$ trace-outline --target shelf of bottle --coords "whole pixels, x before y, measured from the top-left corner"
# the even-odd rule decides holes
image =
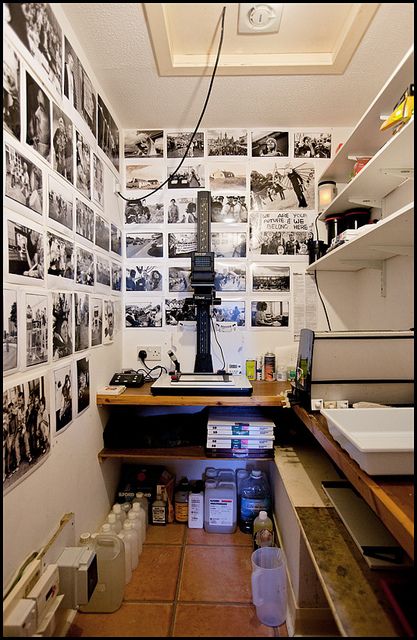
[[[99,461],[102,462],[108,459],[118,459],[124,462],[133,462],[138,460],[164,459],[169,460],[211,460],[215,461],[220,459],[252,461],[257,460],[273,460],[273,451],[272,449],[270,457],[234,457],[232,458],[224,456],[206,456],[204,446],[193,446],[166,448],[138,449],[111,449],[103,448],[98,454]]]

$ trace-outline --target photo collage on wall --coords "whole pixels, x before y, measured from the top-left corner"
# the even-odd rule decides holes
[[[90,354],[95,346],[113,344],[116,330],[115,317],[122,317],[123,249],[123,219],[114,201],[105,203],[105,181],[119,180],[119,130],[108,107],[99,95],[78,55],[55,15],[52,5],[45,3],[5,3],[3,53],[4,208],[3,225],[5,248],[3,255],[3,373],[6,377],[3,394],[5,455],[3,469],[4,491],[8,490],[22,480],[46,458],[50,450],[51,438],[59,436],[90,403]]]
[[[125,294],[125,328],[174,326],[180,323],[195,322],[195,309],[184,302],[192,294],[190,257],[197,248],[197,195],[200,190],[211,191],[211,249],[215,256],[215,291],[222,296],[222,305],[213,307],[212,315],[218,327],[267,329],[292,331],[293,296],[292,273],[295,266],[307,265],[315,236],[314,222],[317,215],[317,180],[331,156],[332,130],[277,128],[270,129],[205,129],[198,131],[192,140],[192,130],[132,129],[123,131],[123,148],[125,179],[124,230],[123,254],[125,259],[123,290]],[[160,298],[155,298],[154,292],[160,292]]]

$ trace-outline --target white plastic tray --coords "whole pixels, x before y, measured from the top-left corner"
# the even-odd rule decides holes
[[[326,418],[330,434],[340,445],[357,463],[360,467],[370,475],[414,475],[414,408],[385,407],[375,408],[322,409],[321,413]]]

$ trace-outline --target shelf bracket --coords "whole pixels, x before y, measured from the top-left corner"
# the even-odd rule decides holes
[[[369,249],[373,251],[377,251],[379,253],[384,252],[388,254],[392,257],[393,256],[414,256],[414,247],[411,245],[370,245]]]
[[[382,207],[382,199],[376,199],[366,198],[358,196],[352,196],[347,199],[350,203],[359,205],[364,206],[380,208]]]
[[[414,168],[386,168],[381,170],[382,173],[387,176],[392,176],[404,179],[404,180],[409,179],[414,179]]]
[[[361,259],[341,259],[340,262],[343,263],[357,266],[358,270],[364,268],[372,269],[376,269],[382,271],[384,262],[383,260]]]

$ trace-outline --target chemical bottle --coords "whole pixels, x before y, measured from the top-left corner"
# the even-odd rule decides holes
[[[255,550],[261,547],[274,546],[274,537],[273,522],[268,516],[267,511],[261,510],[258,515],[253,522],[253,549]]]
[[[214,479],[217,479],[218,470],[213,467],[208,467],[205,469],[204,476],[204,480],[207,481]]]
[[[189,493],[191,488],[187,478],[183,477],[180,481],[179,485],[176,489],[174,496],[174,510],[175,518],[176,522],[183,523],[188,523],[188,499]]]
[[[105,521],[101,527],[99,532],[102,533],[111,534],[115,534],[114,527],[113,529],[111,525],[109,522]]]
[[[135,502],[132,504],[132,508],[131,512],[136,514],[138,518],[140,525],[140,533],[142,545],[144,543],[146,536],[146,518],[144,510],[139,502]]]
[[[90,532],[85,532],[80,534],[79,542],[79,546],[85,546],[91,549],[94,547],[94,542],[93,540]]]
[[[231,469],[218,469],[217,472],[217,479],[218,481],[222,480],[223,481],[235,483],[236,481],[236,476],[235,472]]]
[[[134,531],[136,532],[137,538],[137,552],[139,557],[142,552],[142,528],[141,523],[139,519],[139,515],[131,509],[128,514],[127,522],[131,523]]]
[[[116,535],[112,533],[98,533],[91,537],[94,538],[94,548],[97,558],[97,564],[98,582],[89,601],[86,605],[80,605],[79,610],[83,612],[106,613],[113,612],[120,608],[123,599],[125,584],[125,549],[123,541]],[[103,527],[111,526],[106,523]]]
[[[237,512],[239,516],[240,514],[241,493],[241,489],[243,480],[247,479],[250,475],[248,470],[241,468],[243,469],[237,469],[236,471],[236,475],[237,497]]]
[[[252,534],[253,521],[261,510],[270,511],[271,501],[269,486],[265,478],[260,470],[252,470],[250,475],[246,480],[242,481],[241,490],[240,512],[239,519],[239,528],[244,532]]]
[[[149,519],[149,502],[147,498],[144,494],[143,492],[137,492],[132,504],[139,503],[143,509],[144,510],[145,516],[146,528],[148,527]]]
[[[121,531],[122,527],[121,521],[116,519],[116,515],[114,512],[110,512],[107,517],[107,521],[110,525],[113,531],[117,534]]]
[[[121,508],[124,513],[125,513],[127,519],[127,513],[130,511],[132,504],[130,501],[125,500],[125,502],[121,503]]]
[[[188,528],[203,528],[204,524],[204,485],[202,480],[199,480],[192,485],[188,500]]]
[[[151,509],[151,521],[153,525],[167,525],[167,505],[165,500],[163,500],[161,493],[157,493],[157,498],[153,501]]]
[[[237,518],[237,504],[236,483],[212,480],[206,480],[205,486],[204,507],[204,530],[210,533],[232,533],[236,530]]]
[[[130,582],[132,575],[132,551],[131,538],[127,535],[127,531],[123,527],[117,536],[123,541],[125,550],[125,584],[128,584]]]
[[[124,510],[122,510],[121,505],[120,503],[114,503],[112,507],[112,512],[116,514],[116,519],[120,521],[121,525],[122,526],[126,518],[126,514]]]
[[[133,526],[131,522],[127,520],[123,525],[123,531],[127,537],[130,542],[131,548],[131,566],[132,572],[138,565],[138,540],[136,531]]]

